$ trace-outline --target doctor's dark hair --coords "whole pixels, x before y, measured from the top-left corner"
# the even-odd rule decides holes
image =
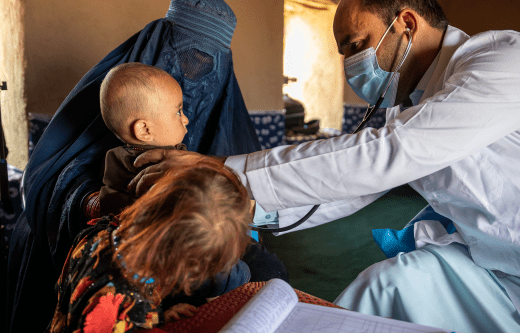
[[[441,30],[447,29],[446,28],[449,23],[439,3],[435,0],[361,0],[362,6],[365,9],[379,16],[387,25],[391,24],[397,14],[404,9],[408,8],[415,11],[428,22],[431,27]]]
[[[248,193],[236,175],[222,163],[208,156],[196,164],[173,169],[169,171],[147,192],[121,214],[121,224],[116,233],[121,239],[121,244],[115,252],[113,258],[114,263],[125,262],[124,272],[131,272],[143,277],[151,277],[162,287],[161,295],[149,295],[146,284],[135,282],[145,296],[153,299],[182,291],[188,295],[205,281],[214,278],[218,273],[229,272],[238,261],[251,241],[251,237],[247,233],[252,222],[251,204]]]

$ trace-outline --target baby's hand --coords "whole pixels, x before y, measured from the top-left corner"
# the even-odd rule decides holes
[[[171,307],[164,313],[166,321],[167,322],[181,319],[180,314],[181,314],[185,317],[192,317],[197,310],[199,310],[195,306],[185,303],[181,303],[175,305]]]

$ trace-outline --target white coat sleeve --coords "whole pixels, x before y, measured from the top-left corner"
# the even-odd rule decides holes
[[[378,193],[329,203],[321,204],[319,208],[303,223],[299,226],[286,232],[276,233],[281,234],[306,229],[330,222],[352,214],[378,199],[386,193],[386,191]],[[301,219],[304,216],[312,209],[314,205],[297,207],[278,210],[278,227],[285,227],[290,225]],[[227,158],[225,165],[234,170],[250,193],[252,200],[253,198],[245,172],[245,168],[247,159],[247,155],[240,155]]]
[[[247,155],[244,172],[250,190],[256,201],[267,211],[347,200],[375,194],[415,180],[440,170],[520,128],[520,39],[518,33],[491,32],[471,39],[456,51],[439,82],[440,87],[435,94],[418,105],[408,109],[379,130],[368,128],[355,135],[348,135],[291,146],[279,147]]]

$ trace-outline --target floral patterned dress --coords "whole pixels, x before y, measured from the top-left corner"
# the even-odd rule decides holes
[[[48,332],[129,332],[139,328],[151,328],[164,322],[164,314],[158,303],[150,301],[137,291],[123,274],[117,264],[113,263],[114,243],[111,232],[116,229],[118,224],[117,218],[110,216],[97,220],[95,226],[86,229],[78,235],[65,263],[62,273],[56,285],[58,301],[53,319],[48,328]]]

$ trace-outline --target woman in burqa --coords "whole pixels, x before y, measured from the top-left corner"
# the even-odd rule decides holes
[[[12,236],[8,265],[7,332],[30,332],[43,331],[51,318],[56,304],[54,287],[73,240],[86,223],[81,204],[86,196],[100,188],[104,157],[107,150],[121,144],[105,125],[100,115],[99,98],[100,84],[109,70],[120,63],[138,62],[159,67],[171,74],[181,85],[184,96],[184,111],[189,120],[188,131],[184,141],[189,150],[217,156],[243,154],[259,150],[260,146],[234,74],[230,44],[236,24],[236,16],[223,0],[173,0],[164,19],[156,20],[115,49],[85,75],[63,102],[36,146],[25,171],[23,182],[25,210],[18,221]]]

